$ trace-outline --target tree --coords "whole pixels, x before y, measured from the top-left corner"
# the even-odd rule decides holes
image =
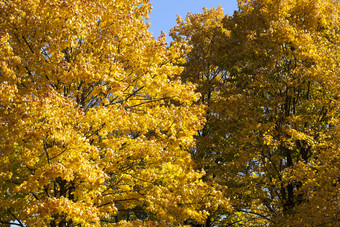
[[[164,34],[156,41],[144,21],[151,9],[148,0],[115,0],[93,1],[77,0],[43,1],[37,0],[21,1],[17,0],[9,1],[0,1],[0,29],[1,33],[0,50],[0,179],[2,183],[0,187],[0,221],[2,225],[16,222],[20,226],[105,226],[115,223],[132,222],[136,225],[149,222],[154,224],[171,223],[177,224],[189,219],[204,222],[209,210],[215,210],[219,205],[228,209],[229,205],[217,186],[201,181],[204,172],[193,170],[194,164],[187,150],[194,146],[193,137],[204,121],[202,105],[193,103],[200,97],[194,90],[195,86],[191,83],[183,83],[176,77],[183,69],[175,64],[181,61],[181,48],[174,46],[167,48]]]
[[[243,1],[239,0],[239,9],[231,16],[221,17],[221,9],[205,10],[203,14],[189,14],[185,20],[178,19],[178,24],[172,31],[172,36],[176,42],[188,43],[192,49],[186,57],[185,69],[180,77],[184,80],[199,84],[197,90],[202,94],[200,102],[208,106],[207,121],[197,137],[197,147],[193,151],[195,160],[207,171],[206,181],[213,181],[229,187],[225,195],[230,198],[235,210],[232,214],[221,210],[214,214],[219,222],[229,225],[262,225],[269,224],[277,226],[333,226],[339,223],[339,145],[339,72],[338,68],[339,62],[338,1],[319,1],[295,0],[287,1],[265,0]]]

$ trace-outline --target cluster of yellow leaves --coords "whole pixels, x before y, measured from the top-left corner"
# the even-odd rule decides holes
[[[185,20],[178,20],[178,25],[171,31],[175,42],[190,44],[191,50],[186,57],[188,61],[182,74],[183,80],[196,83],[198,91],[202,94],[200,102],[207,105],[206,124],[197,137],[197,149],[193,150],[193,156],[199,167],[208,171],[206,181],[212,181],[227,186],[226,196],[230,198],[235,209],[232,214],[219,209],[214,215],[218,217],[224,216],[223,223],[227,225],[260,225],[271,224],[277,226],[333,226],[339,223],[339,147],[339,93],[340,89],[339,72],[339,1],[326,0],[257,0],[251,1],[239,0],[239,9],[231,16],[224,16],[221,8],[206,10],[201,14],[189,14]]]
[[[6,224],[13,220],[29,226],[42,225],[110,225],[122,221],[120,225],[146,225],[173,223],[179,224],[188,219],[204,222],[210,211],[220,208],[229,209],[229,204],[217,186],[201,181],[204,172],[193,170],[194,164],[188,151],[194,146],[194,136],[204,121],[204,106],[195,103],[200,96],[191,82],[183,83],[177,78],[183,69],[175,64],[183,61],[181,45],[166,46],[164,34],[156,41],[144,21],[152,9],[148,0],[105,0],[101,1],[75,0],[57,0],[49,1],[37,0],[21,1],[0,1],[0,131],[0,198],[0,223]]]

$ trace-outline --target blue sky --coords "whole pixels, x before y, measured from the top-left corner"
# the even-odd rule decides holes
[[[237,8],[237,0],[150,0],[153,7],[153,9],[149,19],[151,22],[151,26],[150,30],[156,38],[160,35],[161,29],[168,35],[170,29],[175,26],[177,14],[183,18],[186,16],[187,12],[198,13],[202,12],[202,7],[211,8],[215,8],[219,5],[224,8],[224,13],[227,14],[232,15]]]

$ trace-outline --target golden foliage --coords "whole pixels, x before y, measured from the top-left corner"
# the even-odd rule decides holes
[[[148,0],[105,0],[101,1],[69,0],[52,0],[0,1],[0,101],[0,182],[0,223],[5,224],[16,220],[21,226],[68,226],[72,225],[93,226],[107,226],[119,222],[123,226],[129,223],[138,226],[171,223],[179,224],[190,218],[203,223],[211,210],[216,210],[218,206],[229,209],[228,201],[224,198],[218,188],[201,180],[204,172],[193,170],[194,165],[187,150],[194,146],[193,137],[204,121],[204,110],[202,105],[194,104],[199,98],[192,83],[183,83],[175,77],[183,70],[174,63],[183,62],[180,46],[167,48],[164,34],[156,41],[144,21],[152,9]]]
[[[339,152],[339,112],[340,108],[339,95],[340,88],[339,73],[339,1],[325,0],[291,0],[287,1],[273,0],[263,0],[245,1],[239,0],[239,10],[232,16],[223,16],[220,8],[208,10],[201,14],[189,14],[185,20],[179,20],[172,33],[175,42],[186,43],[191,46],[191,50],[186,57],[188,61],[181,76],[184,81],[190,81],[198,85],[197,89],[202,95],[200,102],[207,105],[206,124],[197,137],[198,146],[192,153],[199,166],[207,171],[207,181],[213,181],[228,187],[225,195],[230,198],[235,210],[232,214],[219,209],[215,214],[215,221],[230,225],[261,225],[270,224],[276,226],[335,226],[340,222],[339,213],[339,175],[340,169]]]

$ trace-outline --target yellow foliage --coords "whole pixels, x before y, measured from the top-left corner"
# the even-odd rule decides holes
[[[339,1],[327,0],[239,0],[239,9],[231,16],[224,16],[221,8],[206,10],[201,14],[188,14],[185,20],[179,19],[171,34],[176,45],[186,44],[190,46],[184,71],[181,75],[182,80],[194,82],[201,95],[200,103],[207,105],[206,124],[197,137],[197,145],[192,154],[199,168],[203,168],[207,173],[205,182],[213,182],[226,186],[225,196],[230,198],[235,212],[229,213],[222,209],[211,214],[209,223],[242,226],[262,225],[285,226],[335,226],[339,224],[339,142],[340,85],[339,72],[340,51],[339,46]]]
[[[184,62],[182,46],[166,47],[164,34],[156,41],[144,21],[151,11],[149,0],[89,0],[46,0],[8,1],[0,0],[0,183],[0,223],[6,224],[13,220],[26,225],[39,226],[77,225],[88,226],[108,226],[110,222],[128,226],[148,225],[173,223],[179,224],[190,218],[202,223],[211,211],[220,206],[229,209],[228,200],[223,197],[219,188],[201,181],[204,172],[193,170],[194,164],[188,151],[196,144],[193,138],[204,122],[204,106],[195,103],[200,97],[192,83],[181,82],[177,77],[183,69],[173,63]],[[214,205],[208,205],[214,199]]]

